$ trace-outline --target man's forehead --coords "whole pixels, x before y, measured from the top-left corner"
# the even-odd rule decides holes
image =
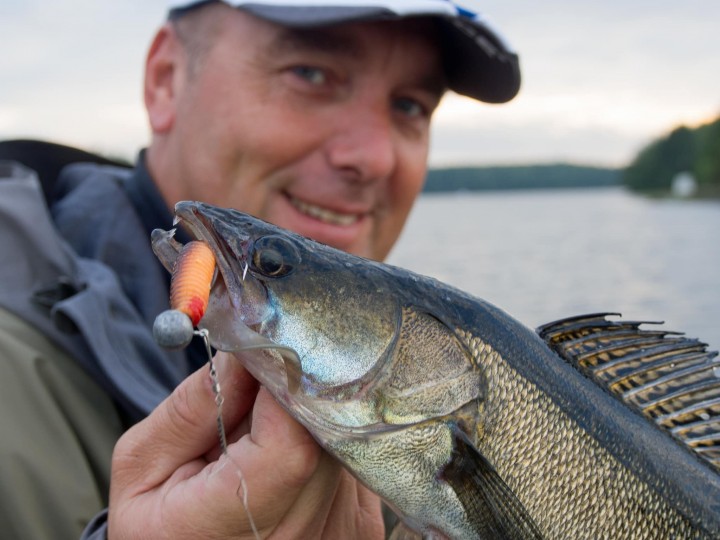
[[[384,47],[381,52],[387,52],[387,40],[377,40],[378,35],[383,32],[396,43],[407,45],[402,51],[417,50],[422,56],[422,63],[416,67],[418,72],[422,73],[422,80],[418,80],[418,84],[439,95],[448,89],[442,67],[440,46],[437,36],[438,29],[430,18],[425,19],[409,19],[394,21],[357,22],[309,29],[284,27],[277,26],[275,34],[270,41],[266,52],[271,55],[280,55],[302,51],[315,52],[319,54],[335,55],[351,59],[361,60],[370,53],[369,47]],[[419,58],[408,58],[411,63]]]
[[[374,38],[381,34],[392,36],[394,41],[405,43],[409,46],[413,43],[421,43],[426,47],[429,54],[440,53],[437,35],[437,28],[432,20],[408,20],[388,21],[358,22],[310,28],[278,27],[270,46],[278,51],[291,50],[298,48],[341,54],[354,57],[360,57],[364,54]]]
[[[278,26],[275,34],[269,45],[270,53],[283,53],[298,50],[304,50],[344,55],[354,57],[360,57],[363,52],[362,44],[355,35],[340,32],[337,27],[328,27],[308,29],[282,27]]]

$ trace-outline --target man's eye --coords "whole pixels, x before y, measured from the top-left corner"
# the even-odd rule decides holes
[[[324,85],[327,81],[327,75],[323,69],[307,66],[297,66],[292,68],[292,72],[299,77],[314,85]]]
[[[406,98],[398,98],[394,100],[393,105],[396,110],[409,117],[416,118],[421,117],[426,115],[426,110],[424,106],[414,99]]]

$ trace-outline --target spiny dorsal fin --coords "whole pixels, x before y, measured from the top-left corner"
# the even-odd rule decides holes
[[[720,471],[720,360],[716,351],[707,351],[707,344],[675,332],[639,329],[642,324],[661,324],[656,322],[608,320],[608,316],[620,315],[613,313],[600,313],[564,319],[541,326],[537,331],[552,349],[599,385],[609,390],[632,408],[640,412]]]

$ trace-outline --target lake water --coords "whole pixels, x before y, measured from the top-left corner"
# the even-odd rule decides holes
[[[422,195],[399,242],[387,262],[433,277],[488,300],[531,327],[567,316],[593,312],[620,312],[626,319],[665,321],[663,328],[685,332],[688,336],[700,338],[715,350],[720,349],[720,201],[657,200],[636,196],[620,188],[599,189],[463,193]]]

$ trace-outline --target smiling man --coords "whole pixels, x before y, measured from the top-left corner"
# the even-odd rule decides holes
[[[172,68],[186,21],[178,20],[179,33],[169,27],[157,37],[149,62],[150,84],[145,90],[155,137],[148,153],[149,166],[167,202],[190,198],[238,208],[331,245],[372,258],[383,259],[395,241],[423,181],[428,148],[430,118],[446,88],[432,20],[352,23],[313,30],[288,29],[222,5],[206,7],[197,17],[212,19],[214,43],[223,43],[223,48],[209,43],[200,68],[177,89],[171,86],[177,80],[165,76]]]
[[[370,538],[384,535],[379,500],[322,452],[311,438],[233,359],[220,355],[230,459],[220,457],[215,426],[215,404],[206,368],[191,373],[206,362],[201,346],[170,354],[154,345],[149,331],[155,316],[167,307],[168,279],[149,249],[150,230],[171,227],[173,204],[187,198],[235,208],[362,257],[383,260],[396,241],[425,179],[431,118],[446,88],[486,102],[507,102],[519,91],[518,58],[483,20],[445,0],[256,0],[252,2],[174,2],[167,21],[154,37],[146,62],[144,96],[153,138],[132,171],[78,163],[61,170],[56,193],[41,194],[25,169],[11,168],[12,180],[0,182],[0,239],[13,261],[37,272],[4,271],[0,307],[0,406],[23,414],[2,416],[1,484],[0,522],[11,537],[74,537],[109,499],[109,512],[100,513],[85,531],[87,537],[133,538],[142,536],[175,538],[252,537],[254,525],[263,538]],[[245,493],[252,523],[240,501]],[[108,469],[114,444],[112,478]],[[49,200],[51,220],[43,203]]]

